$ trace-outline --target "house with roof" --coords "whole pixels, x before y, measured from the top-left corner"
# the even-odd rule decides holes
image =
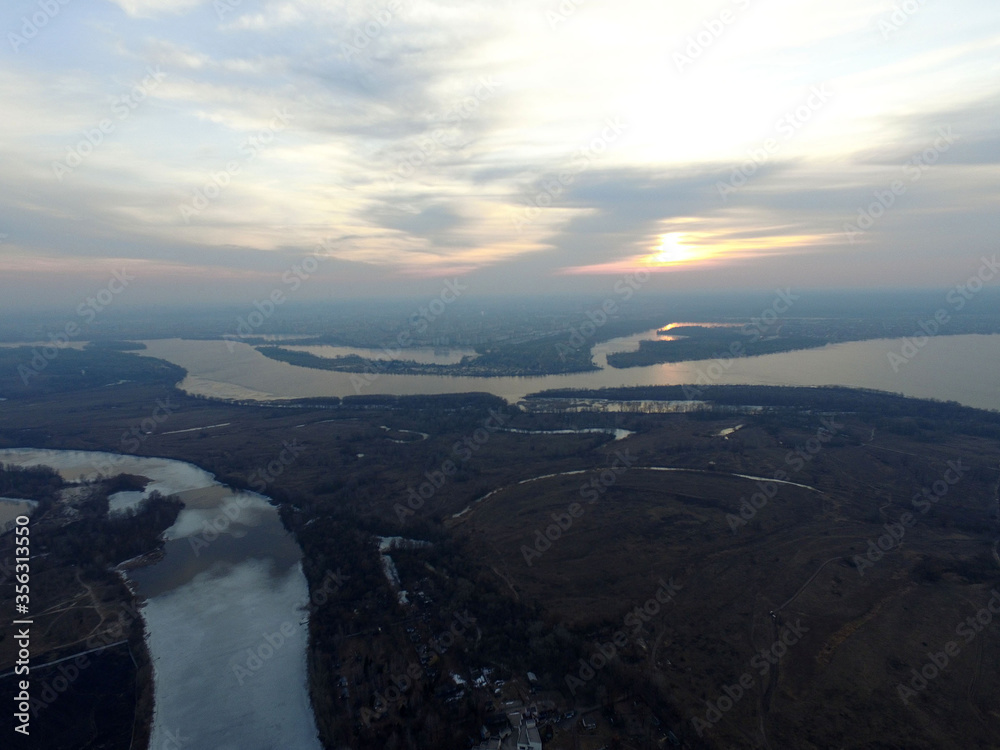
[[[522,718],[518,730],[517,750],[542,750],[542,744],[539,731],[534,719],[530,719]]]

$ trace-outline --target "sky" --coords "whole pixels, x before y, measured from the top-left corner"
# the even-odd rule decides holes
[[[348,0],[5,0],[0,18],[0,88],[5,109],[0,142],[0,308],[30,308],[79,299],[125,273],[132,302],[231,302],[289,288],[289,272],[303,300],[420,294],[455,278],[489,295],[602,291],[638,272],[658,291],[707,289],[947,287],[965,280],[998,251],[1000,232],[1000,16],[991,0],[840,0],[727,0],[697,4],[655,0]]]

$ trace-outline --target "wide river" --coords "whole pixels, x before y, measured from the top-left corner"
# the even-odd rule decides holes
[[[152,479],[145,490],[177,495],[185,504],[174,525],[165,531],[165,555],[153,564],[131,570],[127,579],[140,598],[154,670],[154,714],[150,747],[195,750],[275,750],[282,748],[321,750],[307,688],[307,629],[304,621],[309,595],[301,564],[301,550],[281,523],[276,510],[262,495],[232,491],[218,484],[210,473],[181,461],[92,452],[10,449],[0,451],[0,463],[23,466],[48,465],[70,482],[124,472]]]
[[[655,337],[655,331],[606,342],[594,347],[594,360],[602,369],[586,373],[532,377],[505,377],[487,378],[415,375],[380,375],[375,377],[304,368],[266,358],[248,345],[219,341],[159,340],[147,342],[147,353],[184,367],[189,372],[181,387],[191,393],[220,398],[267,400],[364,394],[388,394],[405,395],[488,391],[514,404],[528,394],[555,388],[588,388],[705,383],[798,386],[837,385],[876,389],[914,397],[951,400],[979,408],[1000,410],[1000,335],[964,335],[932,337],[907,360],[893,367],[889,354],[902,355],[905,340],[884,339],[828,345],[822,348],[755,357],[690,362],[621,369],[606,367],[607,353],[637,348],[639,339]],[[733,341],[741,339],[737,329]]]

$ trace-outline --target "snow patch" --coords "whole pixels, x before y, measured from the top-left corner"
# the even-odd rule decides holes
[[[232,423],[222,423],[213,425],[170,431],[160,433],[158,434],[165,435],[180,434],[184,433],[195,432],[202,430],[204,430],[224,427],[229,425]]]
[[[123,512],[129,509],[137,508],[143,500],[149,496],[147,492],[143,491],[122,491],[108,496],[109,506],[109,515]]]
[[[397,594],[398,602],[402,605],[409,604],[408,592],[402,588],[398,571],[393,560],[387,553],[395,549],[415,549],[431,547],[432,543],[422,540],[414,540],[396,536],[394,537],[376,537],[379,544],[380,559],[387,579],[390,585]]]
[[[391,537],[378,537],[380,554],[396,549],[412,549],[427,548],[433,546],[430,541],[409,539],[397,536]]]
[[[585,434],[602,433],[614,435],[613,443],[622,440],[635,433],[633,431],[617,428],[588,428],[568,429],[546,430],[529,430],[508,428],[500,431],[505,432],[523,434],[545,434],[552,435],[575,434]]]
[[[31,515],[37,507],[38,503],[32,500],[13,498],[6,498],[0,497],[0,531],[5,530],[9,524],[12,528],[18,516],[23,515]]]

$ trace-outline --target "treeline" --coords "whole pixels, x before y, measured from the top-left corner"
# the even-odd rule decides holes
[[[312,514],[295,512],[288,514],[287,522],[295,531],[303,552],[302,567],[311,591],[310,644],[308,655],[308,675],[310,694],[320,736],[325,747],[357,746],[354,742],[358,715],[353,705],[340,697],[337,682],[342,671],[341,648],[345,639],[357,633],[375,633],[390,618],[395,606],[370,534],[359,528],[349,515],[335,510],[325,517],[311,517],[308,526],[303,521]],[[352,684],[350,688],[353,694],[358,686]]]
[[[370,360],[355,354],[331,358],[320,357],[307,352],[293,351],[271,344],[256,346],[257,351],[270,358],[297,366],[359,374],[364,373],[488,377],[533,376],[592,371],[600,368],[593,364],[591,349],[595,343],[635,333],[656,326],[658,322],[652,319],[624,321],[610,319],[598,326],[582,314],[580,323],[570,328],[532,337],[526,340],[492,342],[476,346],[477,357],[465,357],[457,364],[421,363],[405,359],[406,349],[399,349],[399,360]],[[295,341],[297,345],[314,342]]]
[[[831,343],[889,338],[899,338],[923,334],[921,317],[887,318],[835,318],[812,319],[792,318],[768,323],[753,319],[744,326],[720,327],[685,326],[672,329],[670,334],[684,337],[676,340],[642,341],[637,351],[616,353],[608,356],[609,365],[620,368],[721,358],[756,356],[821,347]],[[1000,320],[995,316],[978,316],[962,315],[954,318],[942,334],[991,334],[1000,332]]]
[[[507,405],[501,397],[481,392],[470,392],[468,393],[416,395],[399,396],[378,394],[370,395],[348,396],[343,399],[343,406],[367,408],[371,407],[428,411],[459,411],[477,410],[485,412],[491,408],[501,408]]]
[[[52,468],[0,466],[0,494],[39,500],[39,505],[32,514],[32,599],[69,602],[65,612],[47,617],[48,650],[33,655],[39,663],[73,655],[94,644],[115,646],[87,656],[94,668],[80,669],[76,677],[57,671],[60,667],[38,667],[38,697],[46,702],[46,691],[58,690],[58,704],[49,711],[58,712],[59,721],[43,721],[32,725],[32,734],[46,747],[109,747],[144,746],[148,741],[153,702],[152,668],[146,646],[142,618],[125,615],[136,612],[138,603],[111,565],[157,549],[162,531],[174,523],[182,503],[155,494],[138,509],[108,518],[108,494],[126,489],[137,489],[147,483],[146,479],[128,475],[84,486],[82,496],[73,497],[71,512],[62,507],[57,494],[67,485]],[[82,613],[93,609],[79,604],[90,593],[98,605],[93,615]],[[8,535],[0,543],[13,546],[13,535]],[[67,685],[58,687],[64,676],[70,677]]]
[[[182,368],[164,361],[112,349],[98,348],[83,350],[37,347],[0,348],[0,394],[7,398],[36,398],[40,395],[62,393],[91,388],[99,388],[122,381],[143,384],[164,384],[172,386],[186,376],[186,371]]]
[[[422,363],[404,359],[381,360],[369,359],[353,354],[331,358],[321,357],[308,352],[294,351],[275,346],[258,346],[257,351],[271,359],[306,368],[357,374],[413,375],[483,377],[529,376],[587,371],[597,369],[591,362],[590,347],[562,350],[556,348],[557,334],[544,339],[513,345],[501,345],[478,349],[480,353],[477,357],[466,356],[457,364]]]
[[[275,410],[292,408],[301,409],[388,409],[419,412],[446,412],[476,410],[483,410],[503,406],[506,402],[500,397],[484,392],[461,392],[461,393],[404,395],[378,394],[346,396],[342,398],[334,396],[315,397],[291,399],[268,403],[266,408],[274,411],[264,418],[279,418],[285,415]],[[190,398],[206,401],[216,401],[217,399],[193,393]],[[261,407],[258,401],[237,402],[240,405]]]
[[[474,540],[459,540],[434,523],[415,518],[403,530],[376,518],[362,518],[341,509],[303,525],[311,513],[296,513],[292,523],[305,552],[303,563],[313,596],[309,661],[311,694],[321,737],[326,746],[372,750],[386,748],[465,748],[481,726],[500,715],[488,692],[467,690],[461,699],[448,698],[456,691],[450,673],[490,667],[495,678],[525,681],[528,670],[538,675],[542,688],[567,693],[566,675],[579,672],[579,661],[593,654],[592,630],[575,632],[546,614],[540,605],[513,598],[507,586],[483,560]],[[473,617],[476,625],[457,636],[454,646],[434,665],[420,667],[418,679],[387,707],[378,696],[389,696],[393,680],[417,663],[417,652],[404,626],[415,625],[418,644],[447,630],[458,614]],[[628,650],[622,665],[607,669],[599,683],[612,688],[603,694],[625,694],[649,701],[663,717],[670,715],[665,696],[651,684],[642,668],[644,659]],[[374,537],[399,534],[432,543],[430,547],[391,551],[402,583],[414,604],[401,609],[385,580]],[[579,699],[598,701],[595,685],[587,685]],[[363,656],[348,657],[359,650],[354,637],[364,641]],[[334,588],[331,596],[317,594]]]
[[[355,354],[332,357],[323,357],[307,352],[286,349],[278,346],[256,346],[258,352],[269,358],[296,366],[314,369],[352,373],[370,373],[375,372],[389,374],[447,374],[438,371],[449,366],[430,364],[423,364],[410,360],[382,360],[368,359]]]
[[[183,506],[182,502],[172,497],[165,497],[156,492],[134,509],[108,515],[109,486],[104,482],[90,486],[88,494],[74,503],[80,518],[63,525],[53,525],[46,528],[42,538],[48,552],[56,559],[68,564],[74,564],[96,573],[109,567],[160,548],[162,532],[172,526]]]
[[[532,376],[592,371],[599,369],[592,361],[592,346],[600,342],[637,333],[658,326],[663,318],[644,318],[629,320],[606,319],[602,324],[601,313],[591,312],[597,323],[585,313],[580,314],[578,323],[547,335],[513,343],[501,342],[476,346],[479,357],[473,365],[495,372],[499,376],[519,375]]]
[[[685,338],[667,341],[640,341],[638,351],[612,353],[607,356],[608,365],[617,368],[625,368],[677,362],[764,355],[820,347],[830,343],[826,338],[810,336],[785,336],[778,338],[764,338],[756,340],[730,328],[713,329],[697,328],[683,328],[676,331],[698,331],[698,334],[687,333]]]
[[[44,466],[34,467],[21,467],[14,465],[6,465],[0,464],[0,497],[6,497],[35,500],[39,502],[38,512],[43,512],[56,500],[57,493],[66,485],[59,474],[52,469]]]
[[[839,387],[799,387],[743,385],[670,385],[576,390],[572,389],[555,389],[533,394],[527,398],[563,398],[623,401],[676,401],[699,400],[719,406],[745,407],[754,406],[769,408],[837,412],[854,412],[871,421],[882,421],[914,434],[923,429],[955,429],[966,434],[985,436],[1000,436],[1000,412],[978,409],[953,402],[913,398],[876,390]]]
[[[320,357],[307,352],[292,351],[270,342],[260,342],[254,346],[264,356],[298,366],[351,373],[367,373],[488,377],[534,376],[583,372],[599,369],[592,361],[591,348],[595,343],[636,333],[659,325],[663,318],[648,318],[628,320],[610,320],[601,312],[593,317],[581,312],[578,324],[548,333],[535,334],[523,340],[494,341],[475,346],[477,357],[465,357],[457,364],[421,363],[406,359],[406,349],[399,349],[399,359],[385,360],[370,360],[354,354],[332,358]],[[296,345],[344,343],[329,337],[318,337],[314,339],[294,341]],[[365,346],[374,346],[368,341]]]
[[[309,668],[310,689],[321,738],[327,747],[348,746],[363,750],[387,748],[464,748],[491,712],[484,694],[467,693],[459,702],[445,700],[456,689],[449,673],[484,667],[494,667],[496,676],[506,679],[533,670],[552,687],[560,687],[564,676],[584,651],[582,639],[550,624],[539,610],[515,600],[471,548],[431,522],[415,519],[404,530],[377,518],[363,518],[342,509],[332,509],[329,514],[305,524],[310,512],[293,512],[290,521],[304,550],[303,566],[312,593]],[[423,667],[418,681],[386,711],[375,695],[385,695],[392,678],[417,663],[417,653],[403,626],[418,625],[420,643],[449,629],[458,614],[475,618],[475,625],[458,636],[455,644],[436,665]],[[432,543],[431,547],[391,552],[403,585],[417,604],[402,609],[387,582],[379,558],[376,537],[400,534]],[[360,641],[364,658],[347,658]],[[342,696],[341,675],[347,680],[347,697]],[[362,716],[378,714],[378,720],[363,722]],[[429,604],[419,604],[421,596],[429,596]]]

